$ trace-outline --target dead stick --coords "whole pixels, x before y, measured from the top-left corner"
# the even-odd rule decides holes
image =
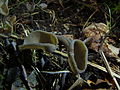
[[[78,76],[78,78],[68,90],[73,90],[76,86],[81,85],[85,82],[80,76],[80,74],[76,75]]]
[[[106,73],[107,73],[107,72],[106,68],[103,67],[97,64],[93,63],[89,61],[88,60],[88,65],[89,65],[102,71]],[[112,72],[115,77],[120,79],[120,76],[117,74],[116,73]]]
[[[24,66],[22,65],[20,66],[21,72],[21,79],[23,82],[27,90],[32,90],[32,88],[31,88],[29,83],[27,79],[27,74]]]
[[[111,69],[105,56],[103,51],[101,50],[99,50],[100,56],[101,54],[102,60],[103,60],[106,67],[106,69],[113,79],[118,90],[120,90],[120,87],[114,75],[113,74]]]

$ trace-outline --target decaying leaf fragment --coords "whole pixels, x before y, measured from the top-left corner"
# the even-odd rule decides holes
[[[5,16],[7,16],[9,13],[8,4],[8,0],[0,0],[0,13]]]
[[[102,36],[105,36],[105,32],[106,34],[109,30],[106,24],[102,23],[94,23],[90,25],[83,30],[83,32],[85,36],[85,37],[90,38],[92,38],[89,48],[90,48],[98,52],[98,49],[100,45],[100,40]]]
[[[92,39],[90,43],[89,48],[96,51],[97,53],[101,44],[100,41],[102,36],[104,36],[106,32],[107,33],[109,31],[107,25],[106,25],[103,23],[94,23],[90,25],[83,30],[84,35],[88,38],[90,38],[91,36]],[[111,38],[106,38],[105,42],[102,46],[102,48],[106,56],[110,57],[114,57],[118,58],[119,51],[120,49],[113,46],[107,43],[108,42],[111,42],[109,41],[110,39]],[[115,43],[113,42],[115,41],[111,40],[112,43]]]
[[[40,49],[44,50],[48,52],[53,52],[57,47],[58,41],[55,35],[51,33],[39,30],[35,30],[37,31],[33,31],[29,36],[24,39],[24,41],[23,45],[20,45],[19,48],[22,49]]]
[[[96,40],[100,39],[101,35],[102,36],[109,31],[109,30],[106,24],[102,23],[92,23],[92,24],[85,28],[83,31],[86,37],[92,37]]]
[[[104,43],[102,47],[103,50],[106,56],[111,57],[120,58],[118,56],[120,49],[120,48],[118,48],[110,44],[106,43]]]

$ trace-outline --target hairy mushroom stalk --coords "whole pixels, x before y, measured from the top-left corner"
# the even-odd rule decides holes
[[[26,49],[41,49],[48,52],[54,52],[55,51],[57,47],[58,41],[55,35],[51,33],[43,31],[37,30],[35,31],[33,31],[29,36],[24,39],[24,41],[23,45],[20,45],[19,47],[21,50]]]

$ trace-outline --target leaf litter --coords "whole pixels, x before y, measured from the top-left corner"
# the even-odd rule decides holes
[[[82,0],[83,1],[75,0],[64,0],[66,1],[60,0],[57,1],[53,0],[35,0],[30,1],[26,0],[18,0],[14,2],[11,0],[1,0],[0,9],[0,69],[0,89],[9,90],[9,89],[14,90],[73,90],[77,90],[96,89],[94,90],[102,89],[106,89],[104,90],[111,89],[120,89],[120,70],[119,72],[120,66],[120,49],[119,44],[120,40],[119,33],[119,23],[115,21],[118,20],[119,16],[119,12],[113,11],[110,12],[110,6],[112,9],[112,4],[105,2],[108,6],[103,4],[97,0],[88,0],[90,1]],[[33,38],[35,36],[30,36],[30,33],[36,32],[37,30],[40,32],[50,33],[55,34],[49,37],[49,36],[41,34],[41,35],[36,33],[37,37]],[[31,41],[27,43],[32,45],[28,47],[24,50],[20,50],[20,46],[22,46],[28,36]],[[58,42],[55,46],[52,42],[54,42],[53,36],[58,39],[59,44]],[[86,67],[83,72],[78,70],[82,67]],[[53,50],[49,45],[56,47]],[[84,51],[88,49],[88,53]],[[83,50],[82,52],[79,50]]]

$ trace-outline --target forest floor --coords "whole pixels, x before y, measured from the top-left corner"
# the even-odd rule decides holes
[[[0,14],[1,12],[0,19],[0,90],[26,90],[26,88],[29,90],[87,90],[91,89],[95,90],[99,89],[110,90],[120,90],[120,22],[120,1],[104,0],[106,1],[100,0],[102,1],[96,0],[30,0],[32,1],[26,0],[9,0],[9,3],[2,6],[0,4]],[[88,59],[87,63],[87,67],[84,72],[82,72],[76,75],[72,72],[70,67],[68,61],[67,51],[65,47],[59,43],[59,54],[53,53],[47,53],[41,50],[33,50],[29,49],[23,50],[19,50],[19,45],[22,45],[27,35],[28,37],[30,33],[37,30],[41,30],[47,32],[52,32],[53,34],[68,38],[72,40],[80,40],[85,42],[88,51],[87,58]],[[76,62],[78,66],[80,66],[77,60]],[[7,13],[7,8],[10,10]],[[80,53],[74,53],[78,55]],[[1,2],[5,1],[0,1]]]

